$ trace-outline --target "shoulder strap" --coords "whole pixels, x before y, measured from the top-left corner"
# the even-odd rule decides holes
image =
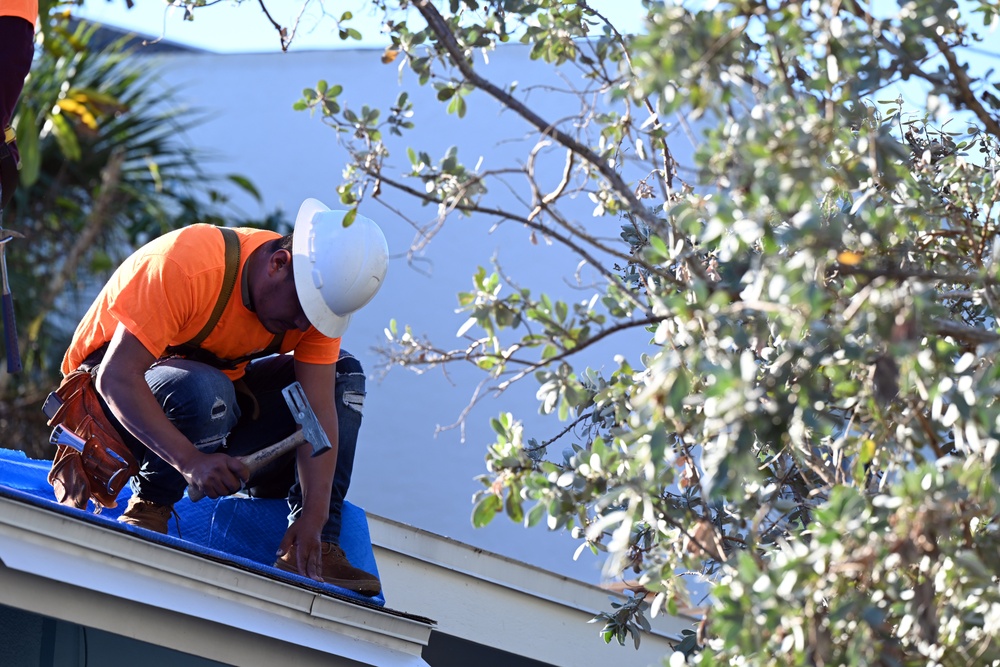
[[[218,227],[223,235],[225,246],[225,271],[221,291],[208,321],[195,337],[183,344],[185,346],[199,347],[215,327],[219,320],[230,298],[235,286],[240,263],[240,247],[239,236],[234,230],[224,227]]]
[[[168,347],[167,352],[174,354],[180,354],[188,358],[225,370],[233,370],[240,364],[254,359],[278,353],[284,338],[284,333],[276,334],[267,348],[262,351],[244,356],[237,359],[222,359],[200,347],[202,343],[216,326],[235,288],[240,262],[240,244],[238,234],[232,228],[220,227],[225,243],[225,268],[222,289],[208,321],[195,337],[180,345]]]

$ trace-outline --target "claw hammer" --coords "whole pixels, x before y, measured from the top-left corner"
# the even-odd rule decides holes
[[[250,479],[258,471],[284,455],[308,442],[312,447],[312,456],[317,456],[333,447],[312,409],[299,382],[294,382],[281,391],[294,419],[302,427],[296,432],[280,441],[254,453],[235,458],[243,463],[250,470]],[[192,502],[197,502],[205,495],[196,489],[188,487],[188,496]]]

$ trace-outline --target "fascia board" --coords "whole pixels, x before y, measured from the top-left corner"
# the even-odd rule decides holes
[[[169,548],[8,498],[0,498],[0,559],[7,568],[171,614],[177,617],[193,617],[325,654],[341,656],[362,664],[395,667],[426,666],[420,655],[430,636],[431,624],[333,598],[222,563]],[[149,625],[137,639],[175,648],[180,637],[166,625]],[[51,609],[33,609],[60,619],[59,595],[50,600]],[[87,618],[64,618],[87,625],[102,615],[95,614]],[[105,630],[116,632],[114,622]]]
[[[587,622],[599,612],[610,610],[610,599],[623,597],[613,592],[379,516],[368,514],[369,527],[383,582],[396,609],[418,608],[436,619],[438,631],[475,642],[495,646],[548,664],[574,666],[611,662],[644,665],[659,661],[682,636],[680,631],[692,629],[698,619],[660,614],[651,620],[652,632],[644,633],[638,653],[629,646],[625,662],[616,641],[607,651],[598,636],[599,627]],[[553,636],[562,637],[562,642],[551,642]],[[547,638],[534,643],[532,637]]]

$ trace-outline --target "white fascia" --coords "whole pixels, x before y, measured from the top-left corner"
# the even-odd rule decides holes
[[[587,623],[599,612],[611,610],[611,598],[621,600],[623,596],[604,589],[379,516],[368,513],[369,528],[387,601],[394,608],[432,616],[437,624],[436,631],[520,655],[558,667],[580,667],[584,665],[616,664],[620,667],[658,665],[682,637],[681,630],[693,630],[699,619],[661,614],[651,620],[652,632],[642,634],[639,650],[633,649],[631,636],[623,648],[615,641],[606,646],[598,636],[602,625]]]
[[[0,600],[2,604],[93,627],[233,665],[383,665],[387,667],[427,667],[420,655],[429,638],[433,622],[332,597],[226,564],[150,542],[132,535],[0,496]],[[288,664],[289,654],[298,658]]]

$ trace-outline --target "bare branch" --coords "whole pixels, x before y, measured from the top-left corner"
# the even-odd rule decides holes
[[[589,148],[544,119],[517,99],[477,73],[465,56],[453,33],[442,16],[429,0],[418,0],[415,5],[447,52],[452,62],[464,76],[468,83],[481,90],[517,113],[544,135],[551,137],[565,147],[571,150],[595,168],[608,182],[620,197],[626,201],[631,209],[651,227],[656,228],[661,224],[642,203],[618,173],[603,159]]]

